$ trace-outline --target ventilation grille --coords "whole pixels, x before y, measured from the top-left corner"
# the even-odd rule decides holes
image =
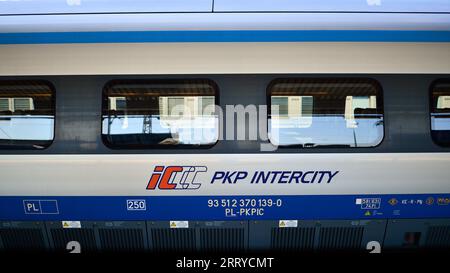
[[[162,228],[160,229],[151,229],[151,234],[150,234],[153,244],[153,250],[159,252],[165,252],[172,251],[176,252],[189,251],[195,251],[195,229],[172,229]]]
[[[54,243],[55,251],[66,251],[66,246],[68,242],[72,241],[76,241],[80,243],[81,247],[81,252],[88,252],[96,250],[96,244],[94,232],[92,229],[51,229],[51,235]]]
[[[244,234],[245,230],[242,228],[207,228],[203,229],[200,229],[200,249],[203,251],[214,252],[237,251],[241,251],[245,249],[245,238]]]
[[[315,228],[272,228],[271,235],[271,248],[278,251],[293,251],[306,250],[304,251],[312,250],[314,246],[314,240]]]
[[[39,229],[23,228],[25,229],[0,229],[0,237],[3,243],[4,248],[8,250],[18,251],[22,251],[44,249],[45,247],[44,239],[42,231]]]
[[[426,245],[427,247],[440,248],[450,248],[450,226],[433,226],[428,229],[428,234],[426,240]]]
[[[325,228],[321,228],[320,232],[319,249],[322,250],[327,250],[344,249],[353,250],[361,248],[361,246],[364,229],[363,227],[329,227]]]
[[[99,233],[102,250],[111,251],[144,251],[144,238],[143,233],[141,229],[99,229]]]

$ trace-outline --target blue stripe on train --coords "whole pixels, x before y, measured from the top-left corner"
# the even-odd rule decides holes
[[[213,31],[206,30],[202,31],[112,31],[90,32],[44,32],[22,33],[0,33],[0,44],[50,44],[73,43],[163,43],[198,42],[450,42],[450,31],[406,30],[221,30]]]
[[[0,220],[211,220],[302,219],[354,219],[417,218],[450,218],[450,194],[403,194],[401,195],[328,195],[306,196],[167,196],[66,196],[0,197]]]

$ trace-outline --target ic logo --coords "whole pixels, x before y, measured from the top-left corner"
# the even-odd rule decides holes
[[[196,182],[196,177],[198,173],[207,172],[207,167],[205,166],[156,166],[147,186],[146,190],[155,190],[157,186],[159,190],[194,190],[200,188],[202,182]]]

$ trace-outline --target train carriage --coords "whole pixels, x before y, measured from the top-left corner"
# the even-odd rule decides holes
[[[321,251],[383,249],[450,248],[450,236],[450,1],[382,1],[244,1],[225,0],[165,1],[61,1],[54,0],[42,5],[36,1],[0,1],[0,250],[40,250],[65,251],[71,242],[79,242],[83,251]]]

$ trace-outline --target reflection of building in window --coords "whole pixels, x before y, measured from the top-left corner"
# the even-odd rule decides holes
[[[358,114],[362,112],[370,113],[372,111],[363,111],[367,109],[373,109],[376,113],[376,96],[346,96],[345,107],[345,118],[347,122],[347,128],[356,128],[358,125],[356,121],[355,120],[355,112]]]
[[[272,112],[272,118],[277,119],[279,128],[294,127],[304,128],[310,126],[312,122],[313,104],[313,96],[271,96]],[[278,106],[278,115],[276,115],[276,106]]]
[[[0,98],[0,111],[11,111],[10,103],[9,100],[11,99],[7,98]]]
[[[204,139],[203,133],[209,133],[203,130],[208,128],[211,129],[215,127],[215,123],[211,123],[211,118],[214,113],[214,104],[215,100],[214,96],[169,96],[171,97],[163,96],[159,98],[159,123],[162,128],[166,128],[172,132],[172,134],[178,135],[178,141],[190,142],[196,139]]]
[[[437,102],[437,109],[450,109],[450,96],[439,96]]]
[[[39,81],[0,81],[0,147],[12,147],[20,149],[41,149],[47,147],[52,142],[54,134],[54,116],[55,110],[53,100],[53,92],[47,83]]]
[[[13,112],[20,111],[27,111],[34,110],[34,106],[33,99],[31,98],[0,98],[0,111],[9,111]]]
[[[208,145],[215,142],[218,136],[218,121],[215,111],[215,103],[216,99],[214,85],[207,81],[169,81],[165,82],[157,81],[126,81],[114,83],[106,88],[104,100],[107,102],[108,108],[103,110],[103,127],[102,131],[108,144],[123,146],[185,144],[190,145]]]
[[[270,92],[272,105],[269,126],[269,137],[271,142],[277,145],[300,145],[307,147],[331,146],[336,147],[368,147],[377,145],[383,137],[383,121],[382,106],[380,102],[379,91],[377,84],[369,80],[329,79],[280,79],[271,84]],[[279,113],[275,112],[278,105]]]
[[[447,147],[450,147],[450,84],[447,82],[439,82],[433,87],[431,99],[431,132],[433,140],[439,145]]]
[[[126,98],[124,97],[109,97],[109,109],[112,110],[116,110],[121,111],[126,110]]]
[[[191,96],[187,97],[175,96],[170,97],[159,97],[159,112],[162,119],[167,119],[177,117],[190,117],[203,116],[212,115],[214,108],[209,108],[208,106],[214,106],[214,96]]]

